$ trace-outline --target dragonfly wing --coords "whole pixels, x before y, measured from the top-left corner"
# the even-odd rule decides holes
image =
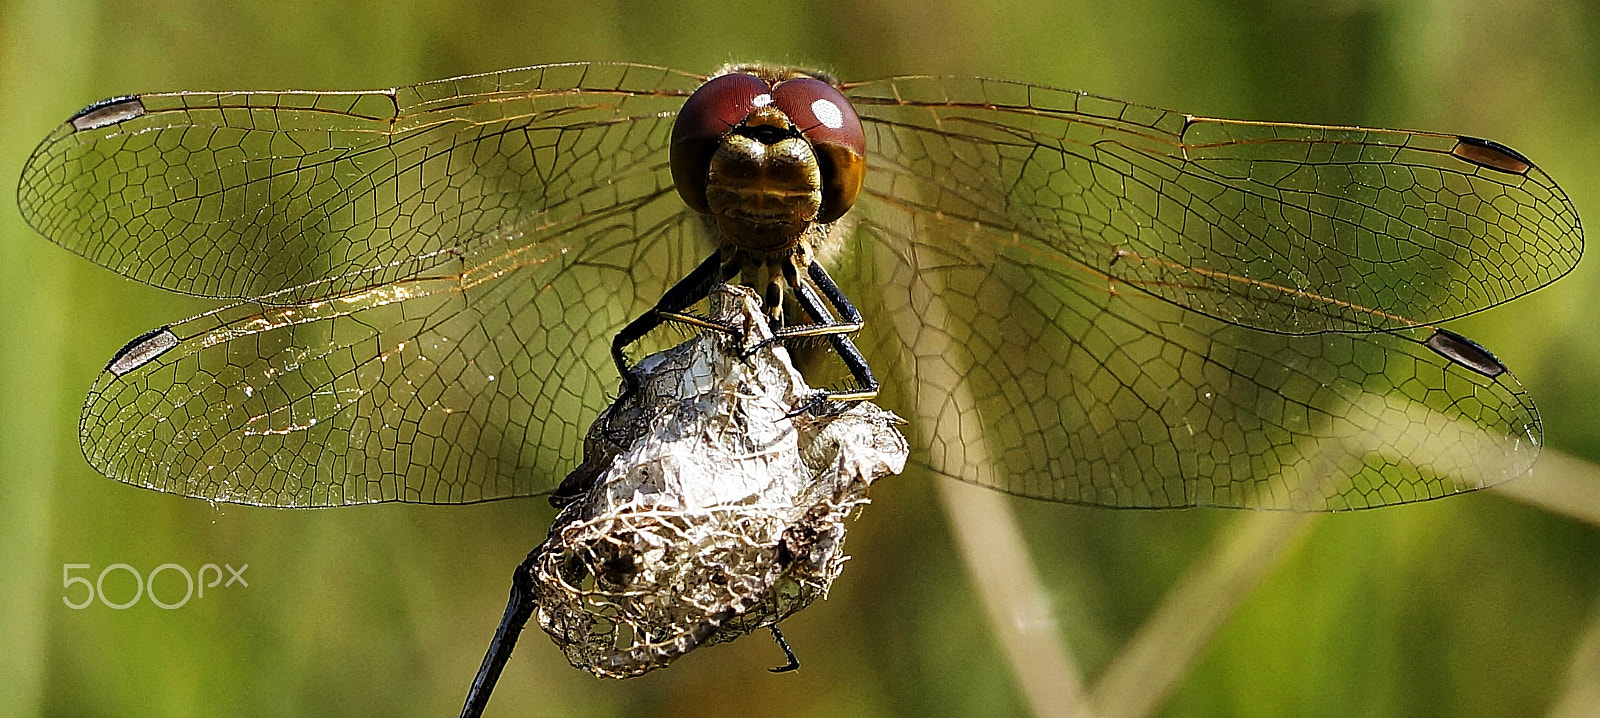
[[[905,209],[902,196],[869,195],[863,201],[852,261],[837,274],[870,322],[859,339],[885,384],[883,405],[907,415],[924,463],[937,473],[1019,495],[1063,502],[1146,508],[1217,506],[1309,510],[1356,509],[1427,499],[1498,483],[1526,472],[1542,439],[1538,414],[1515,378],[1488,353],[1452,334],[1420,329],[1375,333],[1271,334],[1223,322],[1127,288],[1119,279],[961,217]]]
[[[129,484],[216,501],[275,506],[329,506],[388,501],[454,504],[547,493],[581,460],[584,430],[615,393],[619,378],[609,355],[610,338],[715,247],[668,185],[602,203],[560,224],[531,226],[481,239],[448,263],[420,276],[390,282],[386,267],[326,281],[337,286],[370,276],[372,284],[338,292],[310,286],[319,300],[294,303],[243,302],[156,330],[132,342],[113,359],[87,398],[80,425],[84,453],[100,472]],[[655,147],[666,148],[664,126]]]
[[[1204,119],[1080,93],[1004,81],[928,77],[881,80],[847,87],[869,133],[869,189],[908,211],[935,213],[987,227],[981,241],[1009,243],[1094,269],[1124,285],[1226,322],[1283,334],[1385,330],[1440,322],[1495,305],[1542,286],[1570,271],[1582,252],[1581,228],[1570,200],[1542,170],[1510,149],[1485,141],[1445,134]]]
[[[27,222],[58,244],[135,280],[171,290],[219,298],[264,298],[286,305],[419,275],[508,230],[558,224],[656,183],[667,172],[658,132],[701,78],[662,68],[621,64],[571,64],[533,67],[371,92],[265,92],[148,94],[111,100],[90,107],[56,129],[32,154],[19,182],[19,206]]]

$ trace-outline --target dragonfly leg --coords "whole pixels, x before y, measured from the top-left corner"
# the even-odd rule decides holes
[[[663,294],[656,306],[628,324],[614,337],[612,351],[614,362],[626,385],[625,394],[637,389],[636,380],[628,366],[625,351],[626,347],[668,321],[678,321],[705,328],[725,331],[729,328],[699,317],[683,314],[684,310],[708,296],[712,287],[734,276],[739,271],[738,260],[725,262],[719,250]]]
[[[774,333],[777,341],[815,337],[850,334],[860,330],[863,323],[860,313],[848,300],[819,264],[813,261],[808,270],[808,276],[815,289],[800,278],[795,267],[791,265],[784,265],[784,279],[794,290],[796,300],[812,323],[781,328]],[[842,316],[836,320],[817,293],[818,289]]]
[[[771,673],[781,673],[793,671],[799,668],[800,664],[794,652],[793,652],[786,639],[776,624],[770,624],[769,628],[776,642],[786,656],[787,662],[785,665],[768,669]]]
[[[768,283],[763,299],[764,306],[768,316],[769,328],[775,333],[781,331],[784,311],[783,307],[785,299],[784,284],[775,278]]]
[[[775,341],[812,337],[826,337],[855,380],[857,385],[850,391],[837,392],[829,391],[819,394],[818,401],[868,401],[878,394],[879,384],[863,356],[847,335],[859,330],[862,325],[862,318],[859,312],[836,285],[819,263],[811,261],[808,268],[810,283],[803,281],[794,265],[789,263],[784,264],[784,277],[794,291],[797,302],[810,320],[810,324],[786,328],[776,333]],[[824,304],[822,296],[841,314],[842,321],[837,321]]]

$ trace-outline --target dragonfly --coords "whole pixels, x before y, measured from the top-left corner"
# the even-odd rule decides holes
[[[555,493],[583,455],[584,429],[629,382],[629,356],[667,345],[659,324],[706,325],[691,308],[714,282],[738,278],[766,292],[781,339],[811,346],[806,371],[833,382],[818,403],[875,401],[909,419],[913,463],[931,473],[1045,501],[1132,508],[1225,507],[1333,511],[1400,504],[1480,489],[1527,473],[1543,440],[1540,417],[1520,382],[1488,349],[1440,325],[1541,288],[1573,269],[1582,254],[1582,225],[1568,196],[1530,159],[1500,143],[1457,134],[1215,119],[1022,82],[960,77],[903,77],[855,82],[796,68],[731,64],[708,75],[630,63],[562,63],[364,92],[173,92],[111,98],[76,113],[47,137],[26,163],[17,195],[23,217],[48,239],[126,277],[170,291],[223,300],[226,306],[151,330],[117,351],[89,392],[79,423],[84,456],[102,474],[139,487],[215,501],[291,508],[397,501],[454,505]],[[737,163],[739,151],[769,158],[755,171]]]

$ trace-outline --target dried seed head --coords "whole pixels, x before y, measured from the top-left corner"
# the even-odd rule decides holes
[[[754,292],[724,286],[712,294],[715,314],[738,333],[707,332],[639,363],[644,388],[606,409],[590,429],[584,463],[568,483],[591,488],[563,508],[533,563],[539,622],[575,665],[603,677],[631,677],[659,668],[700,645],[730,640],[783,619],[825,594],[844,563],[844,522],[865,499],[871,482],[902,470],[908,449],[896,415],[864,402],[834,413],[793,413],[814,394],[780,348],[766,347],[740,358],[771,335]]]

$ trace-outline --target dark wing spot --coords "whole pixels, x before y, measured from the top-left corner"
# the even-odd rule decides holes
[[[1507,371],[1506,367],[1490,352],[1472,340],[1448,330],[1439,329],[1424,343],[1432,350],[1454,363],[1491,378],[1496,377]]]
[[[178,345],[179,339],[166,327],[161,327],[134,339],[117,352],[108,364],[106,369],[119,377],[124,375],[146,364]]]
[[[139,96],[124,96],[109,99],[94,103],[75,114],[68,120],[77,131],[87,131],[119,123],[142,116],[146,111]]]
[[[1452,151],[1453,155],[1477,165],[1512,174],[1524,175],[1533,167],[1533,163],[1526,157],[1506,146],[1492,141],[1465,136],[1458,136],[1458,143]]]

